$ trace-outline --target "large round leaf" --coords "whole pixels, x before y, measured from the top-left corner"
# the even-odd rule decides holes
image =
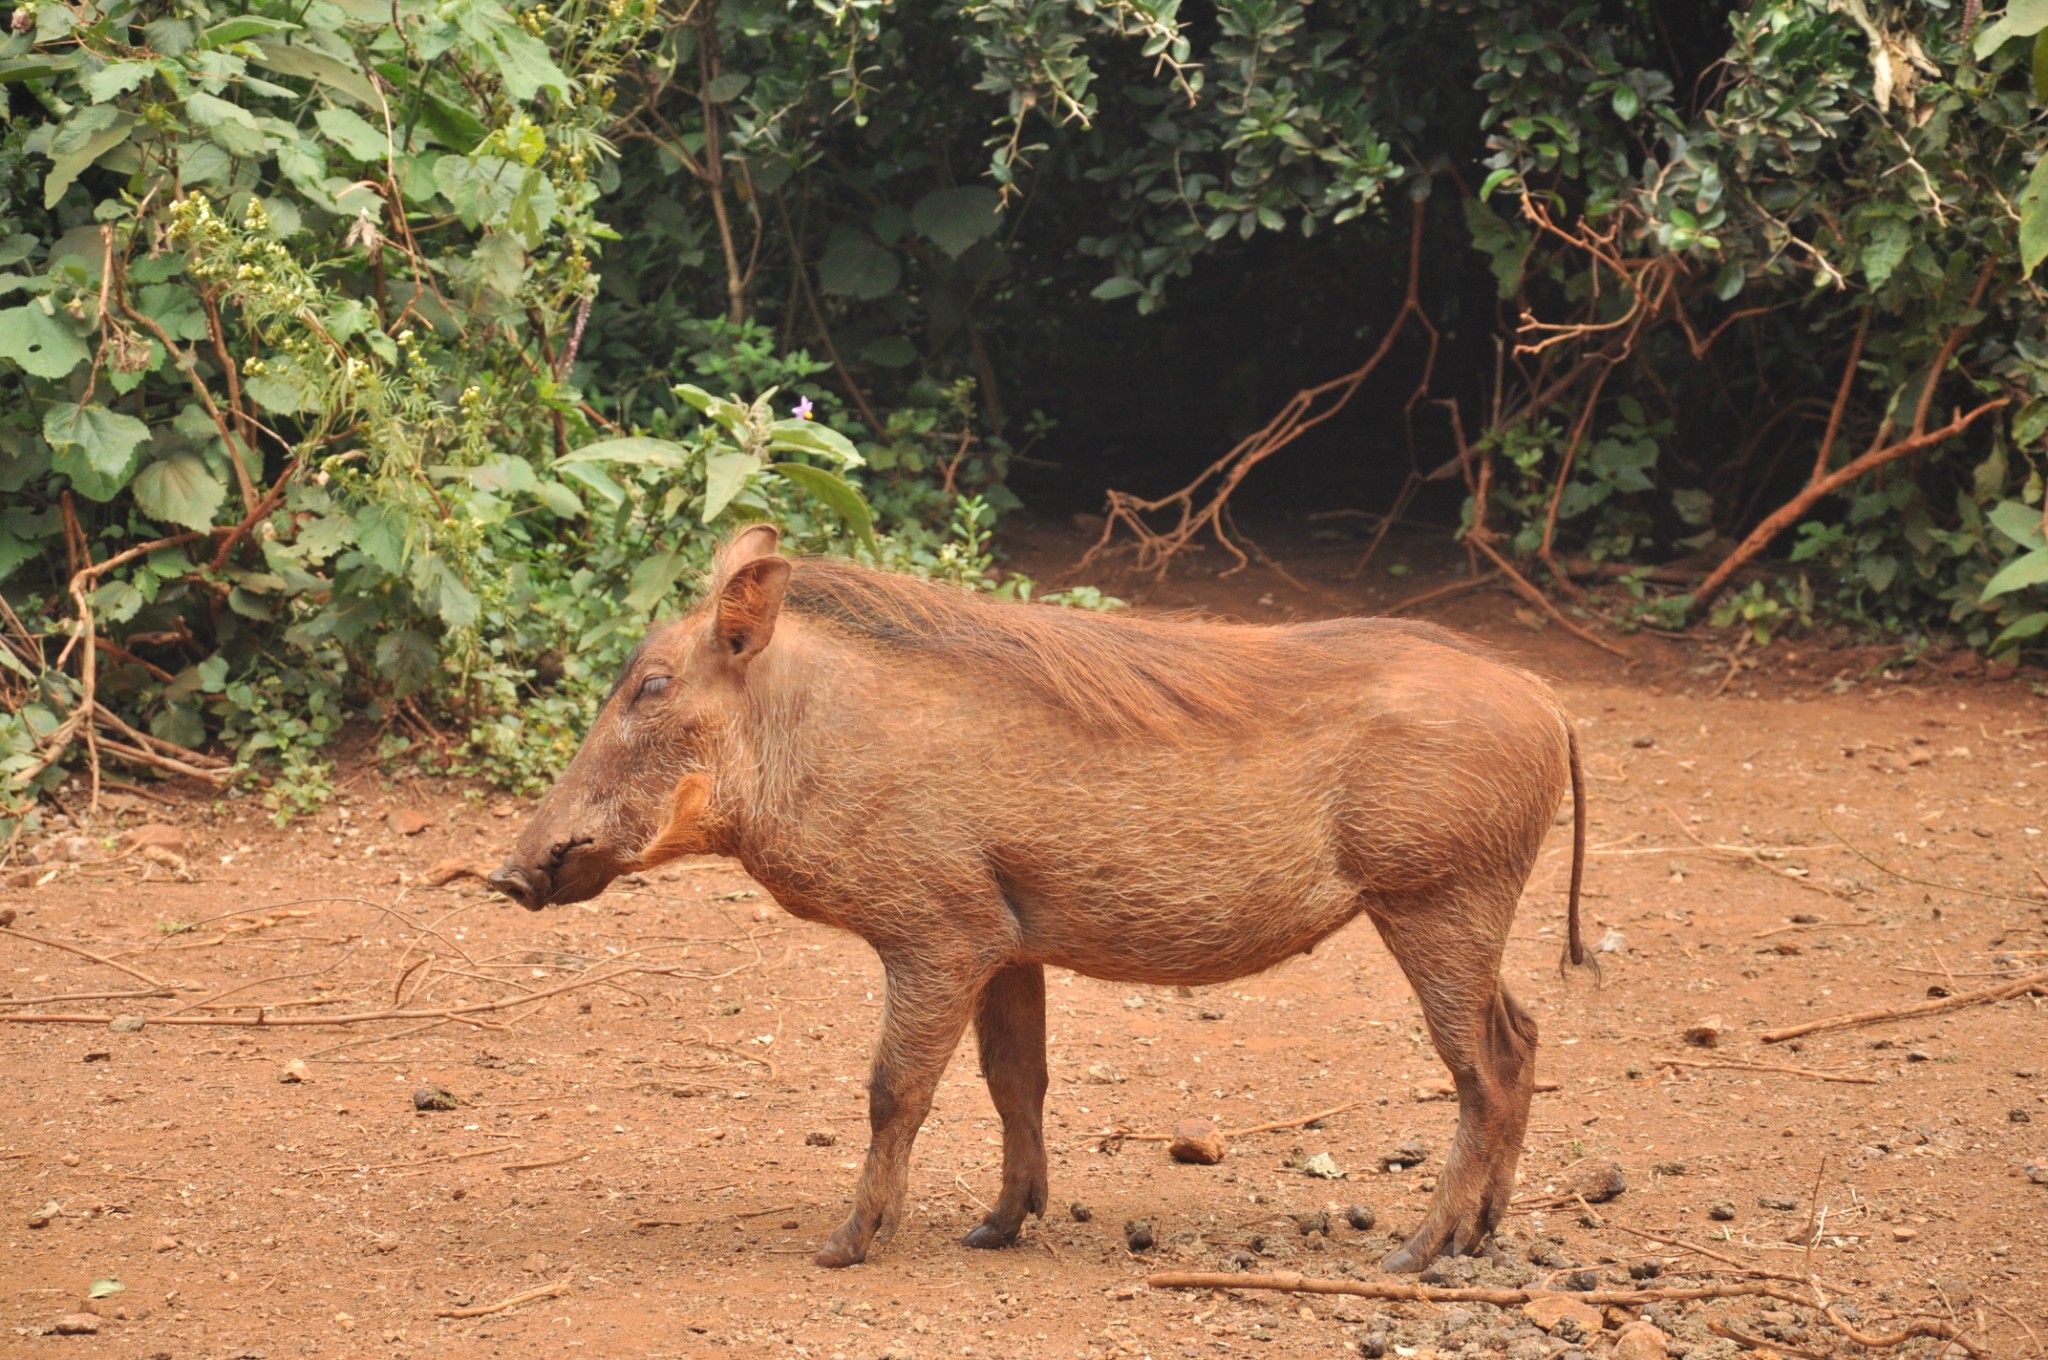
[[[852,232],[835,233],[818,265],[820,286],[825,292],[865,300],[881,298],[894,291],[900,282],[901,265],[893,254]]]
[[[36,302],[0,311],[0,356],[12,360],[34,376],[49,379],[63,378],[89,354],[87,347],[61,320],[45,312]]]
[[[199,530],[209,529],[226,495],[226,487],[217,479],[197,453],[188,450],[152,462],[135,476],[133,487],[137,505],[153,519]]]
[[[133,477],[149,432],[146,424],[134,418],[99,405],[55,404],[46,415],[43,432],[54,451],[53,468],[65,474],[80,493],[96,501],[110,501]]]
[[[929,239],[949,256],[957,258],[977,242],[993,234],[1000,224],[1000,197],[995,190],[978,186],[967,186],[934,191],[921,198],[912,210],[913,224],[918,232]]]

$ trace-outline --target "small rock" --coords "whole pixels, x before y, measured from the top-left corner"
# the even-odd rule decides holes
[[[1397,1170],[1426,1162],[1430,1154],[1430,1148],[1422,1139],[1410,1137],[1385,1154],[1380,1159],[1382,1167],[1391,1170]]]
[[[1381,1330],[1369,1333],[1358,1341],[1359,1353],[1370,1360],[1378,1360],[1386,1355],[1389,1348],[1389,1342],[1387,1334]]]
[[[308,1081],[308,1070],[303,1060],[293,1059],[288,1062],[279,1074],[278,1081],[283,1084],[298,1084]]]
[[[87,1064],[98,1062],[110,1062],[113,1055],[110,1050],[88,1050],[82,1056],[82,1061]]]
[[[523,1263],[523,1270],[527,1273],[533,1275],[539,1275],[547,1272],[550,1264],[549,1258],[545,1253],[538,1251],[533,1251]]]
[[[419,1111],[453,1111],[459,1106],[453,1093],[443,1087],[434,1086],[417,1089],[413,1097],[415,1109]]]
[[[808,1133],[805,1139],[805,1146],[828,1148],[835,1146],[837,1141],[837,1136],[835,1132],[821,1130]]]
[[[502,819],[511,817],[517,812],[517,806],[509,800],[501,800],[490,805],[489,812],[491,816]]]
[[[1817,914],[1806,912],[1792,914],[1790,919],[1793,924],[1808,925],[1821,924],[1823,919]]]
[[[1129,1220],[1124,1226],[1127,1245],[1131,1252],[1140,1252],[1150,1250],[1155,1244],[1154,1232],[1151,1223],[1140,1220]]]
[[[154,1240],[151,1248],[153,1252],[164,1253],[178,1249],[181,1244],[175,1237],[168,1235],[163,1235]]]
[[[2033,1183],[2041,1185],[2048,1185],[2048,1164],[2029,1164],[2024,1168],[2029,1180]]]
[[[1914,1049],[1908,1051],[1907,1058],[1908,1062],[1917,1063],[1931,1061],[1933,1056],[1924,1050]]]
[[[438,887],[463,878],[487,879],[492,870],[489,866],[459,856],[446,858],[439,861],[421,875],[420,881],[424,886]]]
[[[1577,1325],[1574,1335],[1589,1335],[1603,1330],[1604,1320],[1600,1311],[1583,1301],[1558,1292],[1545,1291],[1539,1293],[1523,1306],[1523,1312],[1535,1325],[1547,1332],[1558,1333],[1561,1324],[1569,1322]],[[1567,1341],[1575,1336],[1564,1336]]]
[[[432,818],[419,810],[410,808],[399,808],[392,811],[387,818],[387,823],[393,832],[401,836],[411,837],[422,833],[434,824]]]
[[[1120,1084],[1126,1079],[1113,1064],[1093,1064],[1086,1071],[1087,1078],[1091,1083],[1105,1085]]]
[[[1791,1197],[1783,1196],[1761,1196],[1757,1201],[1759,1206],[1766,1209],[1783,1212],[1797,1211],[1798,1206],[1797,1200]]]
[[[1332,1226],[1329,1213],[1319,1211],[1314,1213],[1299,1215],[1295,1220],[1298,1232],[1305,1237],[1315,1233],[1326,1237],[1330,1235]]]
[[[2031,1115],[2027,1109],[2014,1107],[2008,1111],[2008,1122],[2016,1124],[2031,1123]]]
[[[1376,1223],[1376,1215],[1371,1207],[1359,1205],[1350,1205],[1344,1212],[1345,1219],[1352,1228],[1359,1231],[1371,1231]]]
[[[1626,951],[1626,938],[1620,931],[1609,928],[1602,936],[1596,946],[1596,952],[1604,954],[1616,954]]]
[[[1638,1320],[1627,1324],[1621,1330],[1615,1344],[1615,1360],[1664,1360],[1668,1357],[1667,1336],[1651,1323]]]
[[[10,907],[0,908],[0,928],[11,927],[17,918],[16,909]]]
[[[1205,1008],[1198,1012],[1199,1018],[1205,1021],[1220,1021],[1226,1018],[1225,1014],[1222,1010]]]
[[[1917,1237],[1917,1230],[1909,1227],[1898,1227],[1893,1229],[1892,1234],[1895,1240],[1903,1242],[1910,1241]]]
[[[1070,1203],[1069,1210],[1071,1218],[1078,1223],[1086,1223],[1091,1221],[1093,1217],[1093,1212],[1091,1207],[1080,1201]]]
[[[1728,1028],[1720,1015],[1711,1015],[1698,1020],[1684,1031],[1683,1039],[1689,1045],[1706,1048],[1718,1047]]]
[[[1532,1264],[1549,1269],[1560,1269],[1571,1265],[1572,1261],[1559,1242],[1543,1239],[1532,1243],[1526,1252],[1527,1258]]]
[[[178,853],[186,848],[186,837],[182,828],[172,825],[160,823],[151,823],[130,830],[122,834],[119,841],[125,850],[133,852],[151,848]]]
[[[1229,1254],[1225,1259],[1225,1263],[1228,1268],[1238,1271],[1249,1271],[1255,1268],[1257,1264],[1257,1259],[1250,1251],[1239,1250]]]
[[[1709,1209],[1709,1216],[1712,1220],[1724,1222],[1733,1220],[1736,1216],[1736,1207],[1731,1201],[1723,1200],[1714,1202]]]
[[[129,1014],[116,1016],[111,1019],[108,1026],[110,1031],[118,1033],[135,1033],[143,1030],[147,1022],[145,1016]]]
[[[1589,1292],[1600,1287],[1601,1279],[1600,1271],[1593,1269],[1582,1269],[1565,1275],[1559,1278],[1558,1283],[1562,1288],[1577,1292]]]
[[[28,1228],[39,1229],[45,1227],[61,1214],[61,1204],[52,1198],[46,1201],[44,1205],[29,1214],[26,1221]]]
[[[1335,1162],[1328,1152],[1321,1152],[1300,1161],[1297,1169],[1310,1176],[1325,1179],[1338,1179],[1345,1178],[1346,1174]]]
[[[1631,1279],[1639,1281],[1653,1280],[1660,1276],[1666,1264],[1665,1259],[1658,1257],[1647,1257],[1630,1264],[1629,1271]]]
[[[1182,1121],[1177,1124],[1168,1151],[1173,1160],[1183,1163],[1201,1165],[1215,1165],[1225,1159],[1227,1143],[1220,1130],[1210,1121],[1195,1119]]]
[[[1623,1169],[1617,1161],[1602,1161],[1584,1165],[1573,1175],[1571,1183],[1573,1192],[1590,1203],[1602,1203],[1612,1200],[1626,1191],[1627,1181]]]
[[[90,1313],[80,1313],[65,1314],[56,1319],[51,1330],[55,1335],[95,1335],[100,1331],[101,1322],[98,1317]]]
[[[1638,749],[1648,749],[1654,747],[1656,743],[1654,736],[1647,734],[1640,734],[1631,739],[1631,747]]]
[[[81,1160],[78,1154],[67,1152],[60,1157],[60,1162],[67,1167],[75,1167],[79,1165]]]

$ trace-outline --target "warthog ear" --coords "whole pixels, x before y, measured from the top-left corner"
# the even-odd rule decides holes
[[[628,872],[643,872],[686,855],[704,853],[709,849],[708,838],[702,825],[702,816],[709,803],[711,788],[710,776],[700,773],[684,777],[673,790],[665,823],[660,831],[641,851],[637,860]]]
[[[740,666],[748,662],[764,648],[771,639],[792,568],[788,559],[773,555],[758,557],[734,568],[718,585],[715,625],[715,635],[723,652]]]
[[[714,579],[721,582],[748,563],[778,553],[780,532],[773,524],[757,523],[748,526],[733,536],[717,553],[714,565]]]

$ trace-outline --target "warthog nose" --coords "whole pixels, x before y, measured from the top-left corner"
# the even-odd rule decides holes
[[[524,868],[514,865],[505,865],[490,874],[487,880],[490,886],[529,910],[539,911],[545,903]]]

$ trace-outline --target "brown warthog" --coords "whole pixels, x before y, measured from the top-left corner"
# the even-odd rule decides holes
[[[858,933],[884,961],[887,1000],[869,1087],[871,1142],[850,1215],[817,1256],[828,1267],[861,1262],[902,1213],[911,1144],[970,1016],[1005,1139],[1000,1198],[966,1244],[1003,1247],[1047,1204],[1045,965],[1136,984],[1214,984],[1271,968],[1366,914],[1405,971],[1460,1098],[1459,1122],[1445,1171],[1420,1229],[1382,1264],[1412,1272],[1444,1251],[1476,1251],[1508,1205],[1530,1105],[1536,1027],[1498,975],[1513,913],[1566,787],[1581,787],[1573,727],[1543,684],[1456,635],[1428,625],[1370,618],[1274,627],[1124,618],[1003,602],[837,560],[783,558],[774,529],[755,525],[725,547],[704,604],[645,638],[576,757],[490,882],[528,908],[592,898],[618,875],[693,851],[732,855],[791,913]],[[1576,796],[1568,955],[1580,962],[1577,905],[1585,814]]]

